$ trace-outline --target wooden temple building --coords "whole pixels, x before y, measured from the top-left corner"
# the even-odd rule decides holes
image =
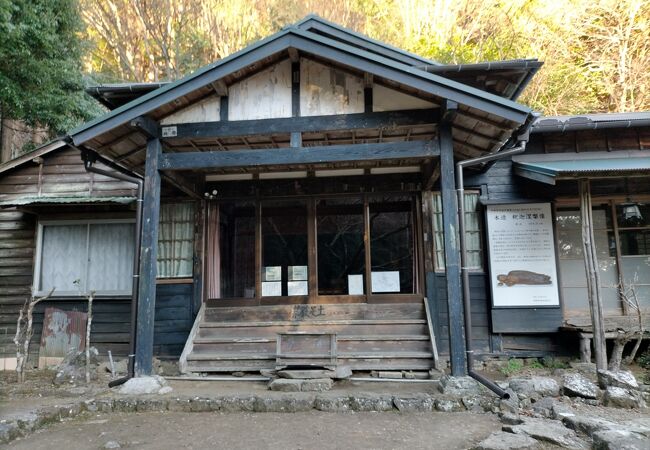
[[[93,289],[97,295],[91,341],[103,353],[135,356],[135,374],[151,374],[153,356],[178,359],[183,373],[250,372],[289,366],[348,366],[353,370],[426,370],[449,362],[453,375],[466,374],[468,354],[473,358],[569,354],[579,347],[572,329],[586,330],[590,316],[585,252],[594,249],[605,320],[633,317],[635,304],[622,299],[621,292],[633,291],[641,308],[650,306],[650,113],[540,118],[516,99],[543,64],[535,59],[446,66],[378,42],[313,15],[173,83],[98,86],[88,91],[111,111],[29,154],[0,165],[0,359],[10,369],[17,311],[27,298],[55,289],[54,295],[38,308],[33,352],[38,352],[45,308],[85,311],[84,294]],[[590,221],[595,245],[586,249],[580,232],[584,220]],[[591,215],[580,206],[586,197],[591,202]]]

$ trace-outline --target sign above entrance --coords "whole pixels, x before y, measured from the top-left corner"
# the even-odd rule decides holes
[[[487,205],[487,222],[491,288],[494,307],[559,307],[559,299],[552,213],[550,203],[530,203],[526,204]]]

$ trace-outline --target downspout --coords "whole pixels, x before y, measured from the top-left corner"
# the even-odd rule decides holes
[[[472,330],[471,303],[469,279],[469,270],[467,266],[467,250],[465,234],[464,180],[463,173],[463,168],[500,159],[521,153],[525,151],[528,138],[529,124],[524,133],[519,135],[517,139],[518,144],[510,149],[467,160],[456,163],[456,187],[458,199],[459,229],[459,233],[461,260],[461,268],[462,290],[464,309],[464,315],[465,337],[467,356],[467,371],[470,376],[485,386],[503,399],[509,399],[510,395],[491,380],[480,374],[474,370],[474,351],[472,345]]]
[[[109,387],[119,386],[135,376],[134,367],[134,358],[136,350],[136,338],[137,316],[139,284],[140,247],[142,224],[143,181],[139,178],[128,175],[123,173],[124,169],[105,159],[91,151],[80,149],[86,171],[132,183],[137,184],[137,194],[136,219],[134,249],[133,276],[131,303],[130,349],[128,357],[128,368],[126,376],[109,382]],[[108,166],[117,170],[115,172],[111,172],[98,168],[93,165],[99,159]]]

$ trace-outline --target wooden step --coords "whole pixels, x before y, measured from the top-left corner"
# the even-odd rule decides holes
[[[200,324],[200,328],[220,328],[243,327],[264,327],[287,326],[299,326],[312,325],[316,326],[337,325],[387,325],[410,324],[427,324],[426,319],[399,319],[369,320],[362,319],[358,320],[314,320],[292,321],[257,321],[223,322],[205,321]]]
[[[248,321],[256,322],[263,321],[291,321],[312,320],[321,318],[339,320],[420,319],[425,318],[423,303],[371,304],[360,303],[356,304],[317,304],[295,305],[258,306],[250,307],[207,307],[205,314],[206,321],[233,321],[237,322]]]
[[[281,325],[257,326],[249,327],[245,326],[223,327],[200,327],[197,334],[197,338],[224,338],[228,337],[245,338],[261,338],[274,339],[278,333],[295,332],[334,333],[344,335],[426,335],[428,331],[427,324],[419,321],[409,321],[405,323],[381,324],[383,325],[370,324],[325,325],[313,323],[294,325]]]

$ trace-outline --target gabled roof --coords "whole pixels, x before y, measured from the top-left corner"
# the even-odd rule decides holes
[[[57,138],[41,145],[32,151],[19,156],[0,165],[0,174],[6,171],[14,168],[31,161],[36,158],[41,157],[66,146],[67,145],[62,138]]]
[[[397,48],[383,42],[376,40],[335,23],[329,21],[315,14],[310,14],[296,23],[285,28],[294,27],[320,35],[358,48],[405,64],[414,66],[431,65],[439,65],[439,63],[410,52]]]
[[[76,146],[82,144],[139,116],[148,114],[160,107],[260,61],[286,51],[290,48],[366,72],[376,76],[443,99],[447,99],[481,112],[487,116],[499,118],[507,124],[507,128],[513,128],[529,119],[531,110],[523,105],[416,68],[381,55],[364,50],[293,26],[279,32],[221,60],[207,66],[175,82],[161,87],[103,116],[84,124],[69,133]]]
[[[143,95],[170,83],[166,82],[158,82],[156,83],[125,83],[103,84],[86,88],[85,91],[94,98],[111,110],[115,109]]]

